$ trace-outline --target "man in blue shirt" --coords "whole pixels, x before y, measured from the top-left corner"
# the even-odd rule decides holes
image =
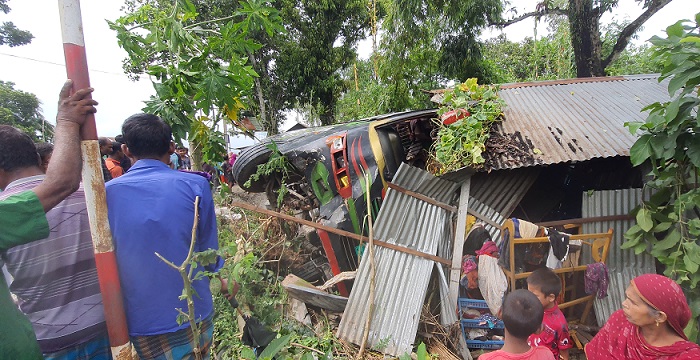
[[[178,299],[183,292],[183,282],[178,272],[157,257],[156,252],[174,264],[181,264],[187,256],[190,247],[195,198],[200,197],[197,236],[195,252],[218,248],[217,229],[213,200],[208,181],[201,176],[172,170],[167,165],[174,147],[170,126],[157,116],[148,114],[136,114],[126,119],[122,127],[124,154],[136,161],[127,173],[106,184],[108,212],[124,299],[130,337],[141,359],[178,359],[191,357],[196,347],[207,359],[212,337],[213,304],[208,278],[193,281],[195,313],[202,330],[202,338],[194,342],[188,323],[177,325],[177,308],[187,312],[187,301]],[[194,271],[218,272],[224,261],[218,257],[217,262]],[[222,291],[228,291],[226,282],[222,280]]]

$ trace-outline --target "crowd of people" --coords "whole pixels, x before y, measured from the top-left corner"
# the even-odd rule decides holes
[[[79,130],[87,115],[95,112],[97,103],[90,98],[91,89],[82,89],[72,93],[72,84],[69,80],[61,90],[55,132],[55,146],[35,145],[27,135],[10,126],[0,126],[0,225],[0,253],[9,275],[0,279],[0,359],[111,359],[111,354],[84,193],[80,182],[81,160]],[[218,248],[217,226],[209,180],[199,174],[173,170],[172,165],[181,170],[190,167],[186,148],[175,149],[170,126],[155,115],[135,114],[124,121],[121,135],[114,139],[101,138],[98,142],[102,156],[109,221],[121,283],[129,335],[135,350],[141,359],[193,359],[195,351],[208,358],[213,335],[213,304],[207,276],[193,282],[196,320],[202,329],[200,339],[194,339],[188,323],[178,324],[178,309],[187,309],[186,301],[181,298],[183,283],[179,273],[157,257],[156,252],[172,263],[181,263],[189,253],[193,221],[197,221],[195,252]],[[217,277],[223,293],[230,297],[238,290],[238,284],[229,285],[226,279]],[[216,274],[224,262],[219,257],[216,262],[203,266],[200,270]]]
[[[0,127],[0,254],[9,274],[9,283],[0,275],[0,359],[110,359],[111,354],[84,193],[80,180],[81,160],[79,131],[88,114],[95,113],[97,104],[90,96],[92,89],[73,90],[68,80],[60,92],[54,144],[35,145],[27,135],[9,125]],[[122,289],[129,337],[140,359],[190,359],[198,352],[208,359],[213,338],[213,304],[208,277],[194,281],[194,311],[202,331],[199,339],[194,339],[188,324],[177,324],[178,309],[186,309],[181,276],[155,254],[179,265],[186,258],[189,251],[193,221],[197,222],[195,252],[218,248],[217,225],[209,180],[205,176],[185,171],[191,168],[187,147],[175,147],[170,126],[156,115],[136,114],[124,120],[121,135],[114,139],[100,138],[98,142],[103,161],[108,216]],[[700,359],[700,347],[687,339],[684,330],[692,315],[681,288],[671,279],[654,273],[632,279],[621,307],[584,349],[588,359]],[[505,326],[505,344],[501,350],[482,355],[481,359],[568,359],[571,346],[567,322],[555,301],[562,290],[558,276],[547,268],[534,271],[527,279],[528,290],[514,290],[505,297],[500,313]],[[239,285],[218,276],[223,294],[230,297],[237,292]],[[201,269],[214,274],[222,267],[223,260],[219,258]],[[221,168],[229,171],[235,159],[227,158]]]

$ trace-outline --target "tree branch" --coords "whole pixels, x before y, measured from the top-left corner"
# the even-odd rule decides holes
[[[611,52],[603,61],[601,65],[603,69],[607,68],[612,62],[616,60],[629,43],[630,39],[639,28],[652,16],[672,0],[656,0],[651,2],[645,11],[640,16],[625,27],[621,32]]]
[[[489,26],[505,27],[513,24],[523,20],[530,17],[536,17],[538,18],[547,15],[560,15],[567,16],[569,12],[565,9],[557,8],[548,9],[541,11],[533,11],[522,15],[504,22],[490,22]]]

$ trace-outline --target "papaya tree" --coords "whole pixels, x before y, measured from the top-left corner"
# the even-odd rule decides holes
[[[663,265],[665,275],[677,281],[686,291],[695,319],[700,315],[700,248],[698,242],[700,235],[700,124],[697,117],[700,106],[700,12],[693,22],[685,20],[668,27],[666,38],[654,37],[650,40],[653,45],[653,56],[664,65],[659,81],[667,79],[671,101],[649,105],[644,109],[650,112],[646,121],[625,124],[632,133],[641,135],[630,150],[630,159],[635,167],[647,163],[651,169],[645,187],[650,188],[653,194],[648,201],[644,201],[636,212],[637,223],[625,235],[626,241],[622,248],[632,248],[637,253],[648,252]],[[685,332],[697,341],[697,322],[693,320]]]
[[[151,77],[156,94],[146,104],[144,111],[158,115],[171,125],[175,139],[178,143],[184,139],[189,140],[195,169],[203,162],[218,161],[225,152],[223,134],[215,129],[219,122],[235,120],[243,98],[250,96],[256,73],[248,62],[248,54],[259,49],[260,44],[252,40],[249,34],[254,31],[264,31],[270,35],[283,30],[278,12],[263,0],[240,1],[236,10],[223,18],[202,20],[191,0],[179,0],[172,2],[153,0],[139,0],[132,2],[130,12],[109,24],[116,33],[119,44],[127,53],[128,57],[124,61],[124,69],[131,74],[146,74]]]

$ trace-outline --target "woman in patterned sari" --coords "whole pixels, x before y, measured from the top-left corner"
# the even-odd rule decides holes
[[[654,274],[646,274],[633,279],[626,291],[626,298],[622,304],[622,309],[615,312],[601,330],[584,349],[589,360],[606,359],[700,359],[700,346],[688,340],[683,330],[691,318],[691,312],[680,286],[667,277]]]

